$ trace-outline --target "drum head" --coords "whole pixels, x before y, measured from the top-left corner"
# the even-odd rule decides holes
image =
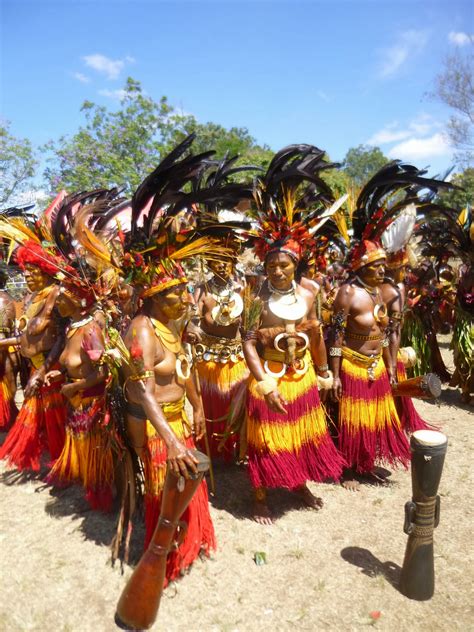
[[[412,439],[416,440],[417,443],[424,446],[438,446],[443,444],[447,442],[447,437],[442,433],[437,431],[425,430],[417,430],[412,435]]]
[[[425,377],[427,389],[431,394],[434,398],[438,398],[441,394],[442,388],[440,379],[437,375],[433,373],[428,373]]]

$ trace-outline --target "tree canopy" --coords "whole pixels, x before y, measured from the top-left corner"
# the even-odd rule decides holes
[[[466,54],[459,50],[445,58],[442,70],[435,78],[435,86],[431,96],[449,106],[453,111],[447,125],[447,131],[450,141],[456,152],[454,157],[458,165],[465,167],[471,166],[474,158],[474,80],[473,76],[474,58],[474,43],[471,43]]]
[[[360,187],[364,185],[376,171],[390,161],[378,147],[373,147],[365,145],[360,145],[349,149],[344,159],[343,168],[345,173],[354,183],[356,187]]]
[[[474,206],[474,168],[467,168],[462,172],[454,175],[451,181],[454,184],[462,188],[461,189],[445,190],[440,193],[439,198],[443,204],[449,207],[454,208],[460,211],[468,205]]]
[[[230,155],[241,154],[240,161],[263,166],[272,158],[269,148],[258,145],[246,128],[235,128],[227,129],[215,123],[199,123],[194,116],[178,114],[163,96],[158,102],[144,93],[139,82],[128,77],[118,111],[113,111],[88,101],[84,102],[81,108],[87,122],[71,137],[62,137],[56,142],[51,142],[45,147],[49,154],[49,164],[44,175],[52,192],[62,188],[69,190],[82,190],[94,188],[115,186],[124,187],[127,193],[132,192],[149,172],[156,166],[160,158],[191,132],[197,132],[197,137],[193,147],[196,152],[215,149],[217,158],[223,157],[228,151]]]
[[[15,137],[9,133],[9,128],[10,124],[8,122],[0,126],[0,207],[5,207],[14,201],[16,195],[25,191],[31,187],[31,183],[38,163],[36,159],[32,146],[29,140]]]

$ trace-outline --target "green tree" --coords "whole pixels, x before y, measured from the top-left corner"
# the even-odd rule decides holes
[[[470,167],[474,158],[474,80],[473,76],[474,58],[474,43],[471,43],[466,54],[458,50],[444,60],[443,67],[440,73],[436,76],[435,81],[434,91],[430,93],[431,97],[442,102],[450,107],[453,111],[447,125],[447,133],[450,141],[456,152],[454,156],[456,163],[463,167]]]
[[[349,178],[353,181],[356,187],[360,187],[364,185],[376,171],[389,162],[389,160],[378,147],[373,147],[365,145],[360,145],[357,147],[349,149],[344,159],[343,166],[344,171]]]
[[[272,154],[267,147],[260,147],[245,128],[234,128],[228,129],[213,123],[200,124],[194,116],[178,114],[163,96],[158,102],[144,93],[139,82],[128,77],[119,110],[112,112],[87,100],[81,107],[87,121],[72,138],[62,137],[56,142],[50,142],[46,148],[50,152],[49,165],[44,174],[51,190],[55,191],[61,188],[68,190],[83,190],[97,187],[124,186],[127,193],[131,193],[148,173],[156,166],[160,158],[192,131],[198,134],[192,150],[196,152],[216,149],[216,157],[223,157],[227,151],[231,155],[241,153],[240,161],[260,165],[265,163]]]
[[[455,208],[460,212],[468,204],[474,207],[474,168],[467,168],[462,172],[454,175],[450,182],[462,188],[459,190],[441,191],[439,198],[443,204],[451,208]]]
[[[29,140],[15,137],[9,133],[9,122],[0,125],[0,207],[5,207],[14,201],[15,196],[23,192],[32,187],[32,180],[38,163],[35,157],[33,149]]]

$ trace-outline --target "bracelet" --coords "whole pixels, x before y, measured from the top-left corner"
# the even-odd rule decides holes
[[[328,364],[326,363],[327,364],[319,365],[317,367],[317,371],[323,373],[327,371],[328,371]]]
[[[264,397],[266,395],[272,392],[277,390],[278,386],[276,379],[268,375],[262,380],[257,382],[256,390],[259,395]]]
[[[330,347],[329,350],[329,355],[332,357],[341,357],[342,355],[342,349],[339,347]]]
[[[390,342],[388,338],[385,338],[382,342],[382,347],[388,347],[390,343]]]
[[[332,371],[328,371],[329,375],[326,377],[317,376],[317,383],[318,389],[323,390],[327,390],[332,388],[333,387],[334,379]]]

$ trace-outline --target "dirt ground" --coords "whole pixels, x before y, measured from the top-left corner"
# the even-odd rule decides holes
[[[324,630],[362,630],[369,626],[388,631],[423,630],[444,631],[473,629],[474,621],[472,602],[473,559],[472,552],[472,488],[473,408],[461,406],[458,391],[444,390],[440,405],[416,401],[419,412],[449,435],[449,446],[439,492],[441,496],[441,522],[435,533],[435,560],[436,586],[434,598],[426,603],[408,600],[396,589],[407,538],[403,533],[404,503],[411,498],[410,471],[393,472],[388,486],[364,485],[360,492],[349,492],[336,485],[309,485],[326,502],[320,513],[306,509],[286,491],[275,491],[268,497],[279,518],[272,527],[261,527],[249,519],[251,494],[245,471],[241,468],[217,468],[217,494],[210,502],[219,547],[210,560],[196,562],[188,575],[166,589],[155,630],[183,631]],[[110,567],[109,544],[115,528],[115,515],[105,516],[89,511],[78,489],[56,491],[45,485],[40,478],[22,478],[0,465],[1,516],[0,625],[1,632],[32,631],[96,632],[117,630],[114,624],[115,605],[132,567]],[[139,527],[134,533],[132,555],[134,562],[139,558],[143,532]],[[255,552],[266,552],[267,565],[257,566],[253,560]],[[441,345],[449,363],[446,339]]]

